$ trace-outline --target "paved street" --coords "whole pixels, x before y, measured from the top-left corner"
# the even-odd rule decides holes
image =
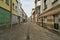
[[[0,30],[0,40],[60,40],[60,36],[57,35],[41,27],[40,27],[37,25],[33,23],[29,22],[25,23],[20,24],[20,26],[17,25],[12,28],[13,29],[8,29]]]

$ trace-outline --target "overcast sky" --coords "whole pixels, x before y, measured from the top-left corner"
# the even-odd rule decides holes
[[[20,0],[22,4],[22,7],[28,16],[28,17],[31,16],[32,7],[33,9],[34,7],[34,0]]]

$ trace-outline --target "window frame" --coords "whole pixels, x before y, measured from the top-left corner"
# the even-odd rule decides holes
[[[48,0],[44,0],[44,10],[47,9],[47,6],[46,1]]]
[[[58,17],[58,14],[55,15],[53,15],[54,18],[54,29],[59,30],[59,17]],[[57,25],[57,28],[55,28],[55,26]],[[56,18],[57,18],[57,19]],[[57,20],[58,20],[58,21]],[[56,21],[57,21],[57,22]]]

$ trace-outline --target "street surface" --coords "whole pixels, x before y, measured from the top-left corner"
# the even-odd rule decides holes
[[[58,35],[51,32],[46,29],[43,28],[33,23],[29,22],[25,23],[23,23],[19,25],[21,26],[17,25],[13,27],[11,28],[13,29],[8,29],[0,30],[0,40],[60,40],[60,36],[58,36]]]

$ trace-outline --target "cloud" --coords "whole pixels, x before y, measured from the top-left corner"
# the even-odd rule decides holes
[[[28,16],[32,16],[31,15],[32,8],[34,8],[34,0],[21,0],[22,6],[22,7]]]

